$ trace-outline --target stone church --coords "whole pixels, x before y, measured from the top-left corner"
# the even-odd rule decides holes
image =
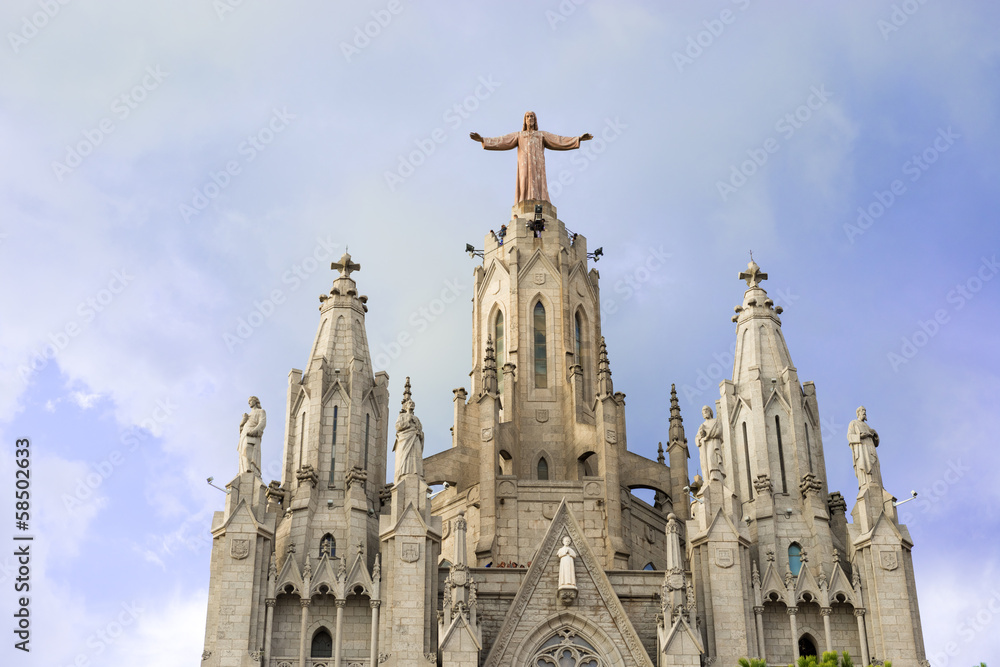
[[[399,413],[391,412],[388,374],[373,371],[366,333],[367,302],[352,275],[362,268],[345,253],[329,293],[320,296],[318,331],[303,370],[293,369],[288,378],[281,480],[265,483],[260,474],[260,448],[267,417],[255,397],[241,427],[239,473],[227,486],[225,508],[214,516],[207,626],[202,664],[206,667],[412,667],[599,667],[735,665],[740,657],[758,657],[775,666],[826,650],[849,651],[859,665],[891,660],[895,667],[926,666],[908,530],[898,522],[895,498],[883,488],[877,452],[878,436],[861,407],[834,455],[853,456],[859,484],[848,523],[848,498],[828,487],[815,384],[800,381],[782,334],[780,312],[761,285],[767,276],[754,261],[739,276],[746,287],[733,319],[737,344],[731,379],[721,381],[715,405],[704,406],[691,448],[673,387],[658,458],[650,460],[628,449],[625,395],[613,386],[609,351],[601,334],[599,276],[583,235],[568,233],[547,195],[543,149],[572,150],[591,136],[562,137],[538,130],[534,114],[526,115],[523,130],[493,139],[471,136],[489,150],[518,149],[517,199],[505,228],[487,234],[474,272],[471,387],[455,389],[450,448],[423,459],[424,436],[418,417],[419,378],[407,379]],[[392,483],[386,484],[388,447],[396,452]],[[702,473],[689,480],[688,458],[698,456]],[[652,489],[652,505],[631,493]]]

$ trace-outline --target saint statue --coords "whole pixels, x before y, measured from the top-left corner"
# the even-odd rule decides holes
[[[410,474],[423,475],[422,462],[422,457],[424,436],[421,423],[414,413],[415,405],[411,398],[410,381],[407,376],[404,390],[404,394],[401,411],[396,423],[396,437],[393,447],[395,455],[395,468],[394,479],[397,483],[403,476]]]
[[[525,113],[522,131],[493,138],[484,138],[476,132],[469,133],[472,139],[482,143],[485,150],[509,150],[517,147],[518,162],[516,188],[516,203],[529,200],[549,201],[545,168],[544,149],[557,150],[572,150],[580,147],[580,142],[594,138],[589,133],[576,137],[566,137],[538,130],[536,115],[532,110]]]
[[[859,490],[869,484],[875,484],[881,487],[882,483],[879,464],[876,449],[879,443],[879,437],[876,431],[866,423],[866,410],[864,406],[859,406],[856,411],[857,419],[850,422],[847,437],[852,450],[855,470],[859,483]]]
[[[266,413],[261,407],[259,400],[256,396],[251,396],[248,402],[251,409],[249,413],[244,413],[240,425],[240,436],[238,448],[240,459],[240,472],[251,472],[260,477],[261,471],[261,462],[260,447],[261,437],[266,424]]]
[[[564,536],[562,542],[563,546],[558,550],[556,555],[560,560],[558,583],[558,589],[576,589],[575,560],[578,554],[570,545],[571,541],[570,536]]]
[[[695,439],[700,451],[702,468],[709,478],[721,480],[723,473],[723,461],[721,445],[723,436],[721,423],[718,419],[714,418],[712,409],[706,405],[702,410],[704,421],[698,430]]]

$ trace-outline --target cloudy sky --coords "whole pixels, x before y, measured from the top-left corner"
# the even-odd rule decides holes
[[[267,479],[278,473],[287,372],[304,366],[318,321],[317,295],[330,289],[329,261],[350,246],[370,308],[367,331],[377,365],[390,373],[393,402],[409,374],[431,453],[449,443],[452,388],[468,384],[472,261],[461,250],[510,218],[516,161],[513,153],[486,153],[467,138],[471,130],[490,137],[519,129],[524,110],[535,109],[542,129],[566,135],[596,134],[586,151],[548,154],[549,189],[562,221],[606,252],[600,263],[603,321],[617,390],[626,391],[630,449],[649,456],[666,436],[669,385],[676,382],[691,438],[700,406],[715,399],[718,381],[731,374],[732,312],[745,287],[736,278],[752,251],[783,314],[784,332],[800,377],[817,383],[830,488],[851,498],[856,487],[845,432],[861,402],[879,435],[886,487],[900,498],[917,489],[919,499],[900,508],[916,543],[913,553],[927,649],[936,666],[973,664],[1000,656],[1000,485],[996,485],[1000,357],[996,340],[1000,299],[997,210],[1000,7],[988,2],[761,3],[749,0],[691,3],[555,0],[532,3],[270,2],[263,0],[80,1],[6,0],[0,12],[0,280],[0,472],[3,506],[12,513],[15,439],[31,438],[33,653],[15,653],[7,626],[2,653],[26,665],[196,665],[203,645],[211,517],[224,500],[204,479],[228,480],[236,471],[237,425],[252,393],[272,415],[263,446]],[[13,623],[13,557],[0,555],[0,616]],[[460,296],[441,309],[442,292]]]

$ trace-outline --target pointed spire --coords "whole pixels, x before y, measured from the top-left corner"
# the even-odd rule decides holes
[[[488,334],[483,371],[483,392],[487,393],[496,394],[498,390],[495,353],[491,334]]]
[[[611,378],[611,372],[607,352],[605,338],[602,336],[600,341],[598,367],[598,395],[602,397],[614,395],[613,384]]]
[[[405,412],[414,413],[415,405],[411,397],[411,388],[410,379],[407,375],[405,381],[402,402],[402,406],[400,412],[401,414]]]
[[[658,452],[657,459],[658,463],[665,465],[665,461],[664,450],[661,442],[659,442],[657,452]]]
[[[677,442],[686,443],[682,418],[675,384],[671,384],[669,428],[669,443]]]

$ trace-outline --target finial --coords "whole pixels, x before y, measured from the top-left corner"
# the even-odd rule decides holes
[[[491,334],[488,334],[483,369],[483,392],[496,393],[498,390],[496,362],[492,338]]]
[[[665,464],[665,459],[663,447],[662,442],[658,442],[658,450],[657,461],[661,464]]]
[[[752,253],[751,256],[751,260],[748,264],[747,271],[740,273],[738,278],[746,281],[748,287],[759,287],[759,283],[768,278],[767,274],[760,271],[760,268],[752,258]]]
[[[361,265],[351,261],[351,257],[345,247],[345,252],[338,262],[331,263],[331,269],[341,271],[341,278],[345,278],[350,279],[350,273],[361,270]]]
[[[407,412],[413,413],[415,405],[411,397],[411,389],[410,378],[406,377],[405,381],[401,408],[400,413]]]
[[[610,366],[607,353],[605,338],[602,336],[600,342],[599,350],[598,373],[598,394],[601,396],[609,396],[614,394]]]
[[[683,420],[681,413],[675,384],[671,384],[670,407],[669,428],[668,435],[669,443],[678,442],[686,445],[686,438],[684,433]]]

